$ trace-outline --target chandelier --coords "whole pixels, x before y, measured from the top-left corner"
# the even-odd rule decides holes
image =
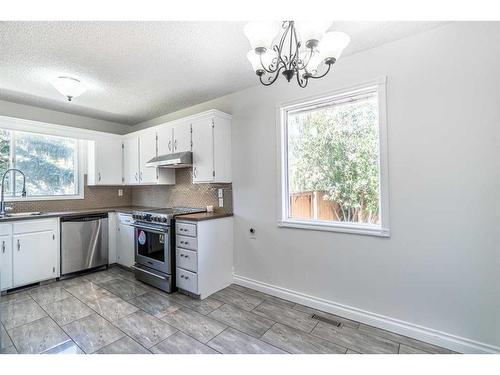
[[[247,24],[244,29],[244,33],[249,40],[252,48],[246,55],[261,83],[266,86],[272,85],[281,73],[289,83],[295,76],[299,86],[303,88],[307,86],[309,79],[318,79],[327,75],[345,48],[350,43],[350,36],[340,31],[325,32],[331,26],[331,22],[305,22],[283,21],[280,26],[280,22],[252,22]]]

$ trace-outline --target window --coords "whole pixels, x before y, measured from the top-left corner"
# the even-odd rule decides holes
[[[386,157],[385,82],[377,83],[301,102],[296,102],[280,107],[281,193],[280,225],[309,229],[318,229],[389,236],[388,217]]]
[[[6,130],[0,130],[0,178],[8,168],[17,168],[24,172],[26,180],[27,199],[64,199],[81,197],[81,192],[79,160],[79,143],[78,139],[18,131]],[[18,173],[11,173],[5,177],[5,195],[7,199],[19,199],[22,187],[22,175]]]

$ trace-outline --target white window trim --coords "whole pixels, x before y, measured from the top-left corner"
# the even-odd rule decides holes
[[[278,188],[277,194],[278,210],[277,214],[279,227],[337,232],[385,237],[390,237],[389,204],[388,143],[387,138],[387,109],[386,76],[374,80],[307,98],[279,104],[276,109],[277,152],[277,164]],[[319,104],[325,101],[339,99],[347,94],[351,95],[357,91],[363,92],[370,89],[377,89],[379,105],[379,137],[380,179],[379,183],[380,189],[380,213],[381,225],[376,225],[338,222],[300,220],[287,218],[288,206],[287,158],[286,153],[287,138],[286,113],[296,107]]]
[[[74,195],[40,196],[28,196],[24,198],[20,196],[10,197],[5,197],[6,202],[44,201],[63,200],[73,200],[84,199],[84,181],[86,153],[86,139],[94,139],[104,133],[83,129],[74,129],[68,126],[58,125],[34,121],[3,116],[0,116],[0,129],[11,131],[16,131],[25,132],[43,135],[64,137],[77,139],[78,143],[77,159],[78,169],[77,185],[78,193]]]

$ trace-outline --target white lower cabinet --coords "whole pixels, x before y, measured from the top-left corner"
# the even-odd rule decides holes
[[[232,280],[233,254],[233,217],[224,217],[215,219],[200,221],[176,220],[176,286],[182,291],[188,292],[203,299],[231,284]]]
[[[46,219],[16,221],[4,224],[0,224],[0,251],[1,291],[59,277],[59,219]]]
[[[54,230],[45,232],[18,234],[13,236],[14,251],[13,254],[13,286],[19,286],[32,283],[57,277],[56,273],[57,259],[57,249]]]
[[[123,222],[118,223],[117,251],[117,263],[126,267],[133,267],[135,260],[135,249],[134,228],[130,225]]]
[[[11,236],[12,230],[11,224],[0,224],[0,291],[6,290],[12,288],[12,234]]]

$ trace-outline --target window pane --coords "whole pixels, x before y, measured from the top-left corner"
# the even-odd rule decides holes
[[[337,104],[300,112],[288,113],[288,174],[289,208],[288,217],[294,219],[375,224],[380,224],[379,191],[379,158],[378,96],[374,95],[342,104]]]
[[[77,188],[77,140],[73,139],[29,133],[15,132],[15,150],[14,163],[16,167],[24,172],[26,176],[26,188],[28,196],[76,195],[78,193]],[[22,178],[20,174],[16,174],[16,191],[20,193],[22,186]]]
[[[0,130],[0,180],[6,170],[10,168],[10,142],[11,132],[4,130]],[[5,187],[4,192],[6,196],[10,195],[11,193],[10,178],[10,174],[5,177]]]

